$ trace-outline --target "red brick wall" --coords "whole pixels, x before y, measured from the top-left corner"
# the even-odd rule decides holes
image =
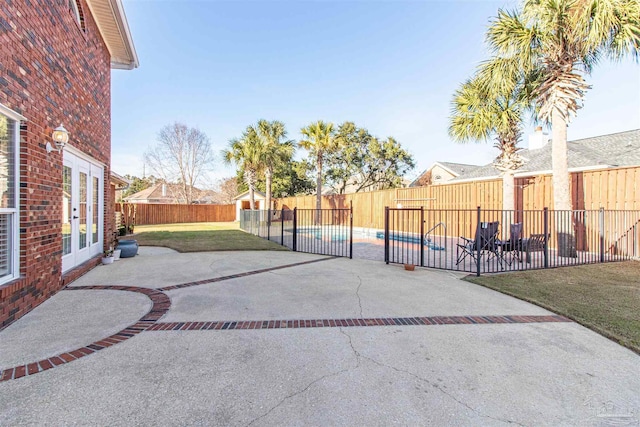
[[[62,154],[55,152],[48,154],[43,146],[55,128],[62,122],[70,134],[70,145],[107,165],[105,172],[105,241],[108,245],[112,231],[113,200],[109,185],[110,145],[110,55],[104,44],[85,0],[78,1],[84,20],[85,31],[78,24],[68,6],[68,0],[10,0],[3,0],[0,9],[0,103],[20,113],[29,120],[22,125],[20,156],[20,249],[20,279],[0,287],[0,329],[17,319],[63,287],[61,272]]]

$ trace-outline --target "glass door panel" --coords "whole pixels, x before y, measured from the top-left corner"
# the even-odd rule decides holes
[[[87,206],[87,174],[81,171],[79,174],[79,227],[78,225],[79,233],[79,249],[83,249],[87,247],[87,213],[88,215]]]
[[[62,206],[63,210],[62,215],[62,250],[63,256],[71,253],[72,215],[72,186],[71,167],[65,165],[63,168],[63,195]]]
[[[104,168],[86,159],[65,150],[64,154],[62,195],[63,199],[62,220],[62,270],[66,271],[102,253],[103,237],[103,218]]]
[[[99,226],[98,228],[99,220],[99,178],[93,175],[92,180],[92,197],[93,201],[92,206],[92,243],[97,243],[99,240]]]

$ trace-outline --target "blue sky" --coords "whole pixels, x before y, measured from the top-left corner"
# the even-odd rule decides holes
[[[300,139],[299,128],[319,119],[340,123],[349,119],[379,137],[394,136],[416,158],[415,175],[437,160],[481,164],[489,162],[498,154],[490,142],[461,145],[449,141],[447,130],[451,96],[457,87],[472,74],[477,64],[488,57],[483,40],[488,23],[500,7],[513,7],[514,1],[221,1],[177,1],[123,0],[140,63],[138,70],[112,72],[112,167],[116,173],[142,176],[144,151],[156,142],[156,135],[163,126],[178,121],[197,127],[208,135],[217,154],[248,125],[261,118],[284,121],[292,139]],[[587,93],[585,105],[568,129],[569,140],[640,128],[640,66],[629,59],[620,63],[602,62],[587,80],[594,88]],[[210,185],[218,178],[235,174],[218,160],[205,185]],[[526,129],[523,145],[531,128]]]

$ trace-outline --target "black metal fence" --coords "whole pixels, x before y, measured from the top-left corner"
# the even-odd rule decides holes
[[[640,211],[595,210],[556,211],[547,209],[520,211],[484,210],[480,208],[473,210],[429,210],[422,208],[386,208],[384,238],[385,262],[407,264],[480,274],[494,272],[525,270],[626,260],[640,257]]]
[[[291,210],[240,210],[240,228],[247,232],[287,247],[294,251],[352,258],[353,248],[353,223],[352,208],[346,209],[299,209],[295,208]]]

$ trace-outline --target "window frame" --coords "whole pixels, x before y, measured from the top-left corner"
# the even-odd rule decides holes
[[[67,0],[69,4],[69,9],[72,14],[79,29],[84,33],[86,33],[86,30],[83,11],[80,4],[77,0]]]
[[[11,258],[9,265],[11,266],[11,273],[6,276],[0,278],[0,286],[16,279],[20,276],[20,178],[20,133],[21,123],[28,121],[25,117],[3,105],[4,104],[0,104],[0,114],[8,118],[9,120],[14,122],[13,136],[14,150],[14,166],[13,170],[14,176],[14,190],[13,194],[14,200],[13,208],[4,208],[0,207],[0,214],[11,214],[11,228],[10,237],[12,250],[8,253]]]

